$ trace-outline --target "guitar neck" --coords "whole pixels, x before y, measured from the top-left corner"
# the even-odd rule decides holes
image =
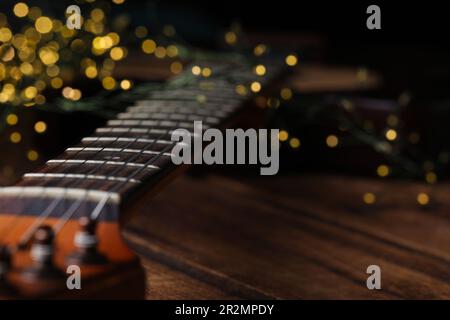
[[[123,204],[139,191],[160,183],[172,173],[176,167],[171,160],[171,153],[174,143],[171,139],[172,132],[179,128],[194,132],[194,121],[202,121],[203,129],[212,128],[221,128],[239,112],[251,95],[250,85],[256,81],[263,86],[281,71],[279,66],[269,65],[265,77],[259,77],[252,72],[252,67],[245,64],[217,63],[212,66],[208,64],[215,74],[208,78],[192,75],[191,68],[158,90],[153,90],[108,122],[106,126],[97,129],[93,135],[83,138],[79,144],[68,148],[58,157],[50,160],[38,171],[25,174],[17,186],[1,189],[0,194],[4,197],[21,197],[33,198],[41,204],[30,207],[39,208],[43,207],[57,197],[62,197],[74,201],[81,197],[90,200],[94,205],[106,197],[108,203]],[[117,219],[117,210],[109,210],[104,219]],[[20,206],[14,205],[10,210],[20,213]],[[41,213],[36,208],[36,214]]]

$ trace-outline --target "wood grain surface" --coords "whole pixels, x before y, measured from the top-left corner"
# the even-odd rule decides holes
[[[139,207],[140,213],[128,226],[125,233],[132,246],[142,258],[148,275],[147,292],[149,299],[231,299],[235,298],[342,299],[450,299],[450,221],[448,193],[450,184],[441,184],[432,188],[418,183],[320,174],[299,175],[293,174],[267,178],[214,173],[198,177],[186,175],[176,180],[155,198]],[[366,268],[371,264],[380,265],[382,273],[382,289],[371,291],[366,288]],[[416,201],[417,194],[424,191],[429,192],[432,201],[428,207],[420,207]],[[362,195],[369,191],[377,194],[377,203],[372,206],[364,205]]]

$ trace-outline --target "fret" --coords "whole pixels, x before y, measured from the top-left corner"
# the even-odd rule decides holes
[[[134,127],[130,128],[116,127],[101,127],[96,130],[94,134],[101,136],[116,136],[120,135],[122,137],[134,137],[138,136],[144,138],[150,139],[151,138],[159,138],[163,136],[166,137],[166,136],[170,138],[170,134],[172,133],[172,130],[169,131],[165,129],[155,129]]]
[[[151,170],[156,170],[161,169],[160,167],[153,165],[147,165],[140,163],[126,162],[120,161],[122,162],[114,161],[91,160],[71,159],[53,159],[46,162],[46,164],[50,166],[52,165],[69,164],[88,164],[116,166],[121,166],[132,167],[143,168]]]
[[[123,126],[127,127],[131,126],[138,127],[138,126],[152,128],[170,128],[172,131],[179,128],[187,129],[193,131],[194,127],[193,122],[187,122],[165,121],[160,121],[160,122],[152,120],[111,120],[106,123],[110,126]],[[203,128],[206,129],[210,127],[208,123],[203,124]]]
[[[201,108],[189,109],[184,107],[176,106],[170,106],[166,107],[156,106],[148,105],[150,106],[133,106],[126,109],[127,113],[145,113],[147,114],[151,112],[168,113],[190,114],[194,114],[204,116],[209,116],[219,118],[224,118],[230,114],[230,112],[223,111],[210,108]]]
[[[25,179],[65,179],[63,180],[72,179],[77,179],[86,180],[84,179],[93,180],[105,180],[122,182],[131,183],[140,183],[141,181],[134,179],[129,179],[125,177],[106,176],[102,175],[85,174],[63,173],[27,173],[22,177]]]
[[[169,94],[165,91],[153,91],[148,97],[152,99],[171,100],[177,100],[184,101],[188,100],[193,101],[198,101],[200,96],[204,96],[206,99],[206,101],[217,102],[229,101],[231,100],[242,101],[242,97],[237,94],[234,90],[230,88],[228,92],[225,91],[221,93],[213,91],[209,91],[204,90],[200,91],[184,90],[180,90],[174,91]]]
[[[233,83],[228,83],[211,80],[207,81],[198,82],[194,85],[178,87],[171,88],[169,95],[163,90],[160,89],[151,91],[149,94],[150,96],[157,95],[165,94],[165,97],[170,97],[182,95],[188,95],[205,94],[203,93],[211,94],[215,94],[215,90],[219,94],[218,90],[215,89],[215,85],[216,86],[220,87],[220,93],[223,96],[227,95],[227,98],[234,97],[240,98],[234,90],[235,85],[241,83],[241,81],[237,81]],[[255,76],[250,79],[255,81]],[[202,83],[202,85],[199,84]]]
[[[35,173],[26,174],[18,185],[20,189],[11,190],[7,192],[21,192],[27,195],[35,193],[39,190],[47,191],[52,195],[80,197],[94,190],[98,190],[93,199],[101,201],[100,195],[113,197],[117,201],[142,183],[166,174],[174,165],[171,160],[171,146],[176,144],[170,140],[172,134],[177,128],[185,129],[194,134],[194,121],[203,121],[202,130],[217,126],[236,112],[248,98],[236,94],[236,85],[241,84],[247,85],[252,81],[259,81],[263,86],[270,77],[259,77],[249,72],[248,68],[234,64],[208,62],[218,77],[207,79],[198,78],[194,83],[185,86],[169,85],[166,89],[152,90],[141,99],[133,102],[126,110],[107,122],[106,126],[97,129],[93,135],[82,139],[78,145],[69,148],[55,159],[49,160],[41,170]],[[267,66],[267,74],[273,75],[275,66]],[[111,190],[117,190],[117,193],[107,193]],[[222,72],[223,77],[219,78]]]
[[[74,148],[67,148],[69,149],[55,160],[83,160],[106,161],[127,162],[131,162],[141,164],[148,164],[163,168],[172,162],[171,161],[170,156],[158,156],[160,152],[153,152],[149,151],[144,153],[129,153],[105,150],[101,148],[95,148],[94,150],[81,147],[76,147]]]
[[[161,141],[171,141],[171,136],[174,130],[151,130],[147,128],[132,128],[112,127],[108,127],[107,130],[98,130],[93,134],[92,138],[96,137],[103,138],[117,138],[119,137],[123,139],[139,139],[140,141],[144,141],[143,139],[151,140],[152,141],[156,140]]]
[[[187,110],[200,110],[198,109],[216,110],[226,112],[233,112],[239,107],[239,103],[235,103],[225,102],[218,103],[210,102],[200,103],[197,101],[187,101],[171,100],[167,101],[155,99],[142,99],[134,102],[135,106],[142,107],[153,107],[166,108],[174,107]]]
[[[140,113],[121,113],[118,115],[118,119],[122,119],[126,120],[131,119],[159,119],[163,120],[165,119],[169,120],[192,121],[201,121],[205,122],[209,124],[218,124],[222,120],[216,117],[206,116],[195,114],[186,114],[188,113],[183,114],[173,113],[175,114],[169,113],[146,113],[142,112]]]
[[[159,152],[165,148],[169,145],[173,145],[176,143],[169,140],[159,139],[132,138],[122,137],[86,137],[88,138],[83,138],[81,142],[78,146],[80,147],[97,148],[115,149],[119,148],[122,149],[135,149],[142,150],[151,145],[151,151],[155,151]]]
[[[137,136],[148,139],[156,139],[164,137],[167,140],[171,139],[171,135],[175,130],[154,129],[144,128],[136,128],[114,127],[103,127],[105,128],[100,128],[96,130],[95,135],[100,136],[116,137],[119,135],[122,137],[129,137],[133,138]],[[195,137],[197,136],[197,133],[191,131],[191,135]]]
[[[74,188],[95,190],[108,191],[114,190],[120,186],[124,185],[124,192],[131,190],[140,184],[129,183],[118,181],[95,179],[75,179],[53,178],[44,179],[42,178],[30,178],[26,179],[24,178],[19,182],[18,186],[25,187],[34,187],[38,186],[52,188]]]
[[[117,134],[115,133],[125,133],[123,134],[129,133],[150,134],[159,135],[166,134],[172,131],[162,130],[164,129],[144,128],[132,128],[112,127],[101,127],[96,130],[96,133],[100,134],[104,133],[108,134],[109,133]]]
[[[149,143],[168,144],[172,144],[173,142],[169,140],[154,139],[138,138],[117,137],[87,137],[82,139],[83,142],[100,141],[111,141],[128,142],[137,141],[135,142],[140,142],[148,144]]]
[[[151,119],[170,120],[188,120],[188,115],[186,114],[175,114],[156,112],[152,112],[154,113],[119,113],[117,116],[118,119]]]
[[[89,147],[71,147],[66,149],[66,152],[70,153],[71,152],[83,152],[87,151],[94,152],[102,152],[123,153],[142,153],[148,155],[159,155],[160,153],[161,152],[150,150],[128,149],[115,148],[111,148]],[[171,157],[171,153],[167,152],[165,152],[160,155],[167,157]]]
[[[110,203],[117,204],[120,202],[120,194],[113,192],[107,192],[99,190],[70,188],[50,187],[30,186],[26,187],[14,186],[12,187],[6,187],[0,188],[0,194],[2,197],[17,197],[17,196],[33,198],[33,197],[54,198],[58,199],[61,198],[75,200],[85,196],[87,201],[98,202],[106,197]]]
[[[69,160],[68,161],[60,160],[56,162],[47,162],[44,168],[39,172],[42,173],[69,174],[82,174],[89,175],[94,174],[100,176],[112,176],[118,178],[124,178],[132,176],[135,180],[142,181],[159,172],[161,168],[154,165],[148,165],[136,163],[129,163],[121,161],[81,160],[71,161]]]

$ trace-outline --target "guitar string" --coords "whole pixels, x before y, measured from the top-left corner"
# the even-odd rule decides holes
[[[36,217],[32,225],[28,227],[25,233],[32,228],[35,230],[34,228],[37,224],[37,222],[42,221],[49,217],[54,209],[57,207],[63,198],[63,197],[59,198],[58,198],[53,201],[45,208],[43,213]],[[75,153],[72,157],[82,153],[85,150],[95,143],[97,141],[93,141],[92,143],[87,146],[82,147],[79,151]],[[64,159],[64,162],[60,163],[61,164],[56,166],[56,167],[60,167],[64,165],[69,159]],[[45,190],[41,193],[40,197],[42,198],[47,192],[47,190]],[[94,153],[94,156],[101,151],[100,149],[97,153]],[[18,216],[16,217],[19,219],[22,217]],[[32,202],[32,199],[30,199],[29,202]],[[78,165],[81,167],[82,163]],[[66,193],[64,192],[63,196]]]
[[[91,219],[96,220],[98,220],[103,212],[105,212],[103,209],[107,202],[109,197],[109,195],[108,195],[104,197],[94,209],[91,214]],[[144,165],[146,166],[149,165],[162,156],[164,152],[172,147],[179,142],[175,142],[170,145],[169,145],[164,149],[154,158],[150,159],[148,163]],[[128,179],[132,179],[133,178],[142,171],[146,167],[141,167],[139,170],[135,171],[132,175],[128,177]],[[122,185],[118,185],[109,192],[118,192],[120,189],[126,182],[123,182]],[[194,132],[190,132],[195,136],[195,127],[193,128]]]
[[[74,209],[70,212],[65,214],[55,227],[55,234],[57,234],[70,219],[76,211]],[[141,170],[145,169],[163,154],[166,150],[172,146],[171,143],[164,148],[156,155],[150,159],[140,168],[137,171],[141,172]],[[95,213],[100,212],[103,207],[109,199],[110,195],[109,194],[102,198],[93,211]],[[156,143],[156,139],[153,143],[149,144],[143,149],[138,153],[131,158],[126,161],[133,161],[154,145]],[[123,181],[117,185],[121,187],[127,183],[128,183],[131,178],[127,177],[127,180]],[[161,134],[160,138],[161,137],[168,134],[172,129],[168,128],[165,133]],[[86,201],[86,195],[85,198],[80,200],[80,204],[76,207],[78,208],[83,200]],[[108,193],[115,189],[114,189],[108,190]]]
[[[160,153],[153,158],[148,161],[144,166],[135,171],[132,175],[128,177],[128,179],[132,179],[134,177],[142,171],[149,165],[158,159],[163,155],[166,150],[168,150],[173,147],[176,143],[177,142],[174,142],[162,150],[161,149]],[[110,196],[111,195],[106,195],[98,204],[94,209],[91,214],[91,219],[98,220],[100,217],[101,213],[105,212],[103,209],[107,202]],[[108,191],[112,192],[120,190],[127,182],[128,181],[125,181],[121,183],[123,184],[116,185],[116,187]],[[66,219],[66,223],[68,221],[70,217]],[[195,135],[195,126],[193,129]],[[167,132],[171,131],[170,130],[169,128]]]
[[[19,243],[22,244],[28,243],[31,237],[35,231],[42,223],[44,221],[49,217],[50,217],[53,212],[59,204],[63,201],[65,197],[69,186],[73,188],[78,185],[81,181],[75,181],[74,185],[70,185],[70,183],[63,183],[60,187],[65,186],[64,191],[61,197],[55,199],[45,208],[43,213],[37,217],[33,224],[27,228],[22,237]],[[118,140],[118,136],[117,138],[111,141],[105,146],[102,147],[97,151],[93,154],[94,157],[101,153],[105,148],[107,148],[113,144]],[[89,146],[85,146],[81,147],[81,150],[76,154],[81,154],[83,150],[85,150],[96,143],[98,139],[93,141]],[[76,169],[81,168],[86,161],[85,159],[84,161],[75,166]],[[65,160],[70,160],[69,158]],[[44,195],[42,193],[41,197]],[[63,162],[66,163],[67,161]]]
[[[19,243],[28,243],[30,240],[33,234],[42,224],[42,222],[48,217],[43,217],[34,223],[33,228],[28,229],[23,235]],[[67,192],[67,188],[73,188],[77,186],[83,182],[82,180],[72,181],[69,180],[68,182],[64,183],[65,189],[64,193],[58,198],[53,201],[53,203],[57,202],[59,203],[64,200]],[[62,217],[69,216],[70,218],[83,203],[84,198],[80,198],[71,205],[67,211],[70,213],[65,212]],[[136,142],[140,138],[135,138],[130,141],[123,147],[113,153],[109,156],[113,158],[121,154],[123,154],[123,150],[127,149],[131,145]],[[104,162],[95,166],[89,170],[86,174],[86,176],[98,170],[107,165],[107,161]],[[98,151],[94,153],[94,157],[116,142],[120,137],[117,137],[105,146],[101,147]],[[48,216],[50,216],[56,208],[57,204],[55,205],[51,205],[47,207]],[[84,162],[80,164],[79,163],[78,168],[82,167],[85,162]],[[128,128],[127,134],[131,131],[131,128]],[[89,183],[87,187],[94,183],[95,182]],[[100,141],[97,138],[94,143]]]
[[[20,242],[21,244],[28,243],[32,235],[37,228],[41,225],[43,221],[51,215],[58,205],[65,197],[65,193],[59,198],[54,200],[44,211],[45,214],[42,214],[34,223],[24,234]],[[75,201],[68,210],[70,212],[64,214],[62,218],[65,220],[67,216],[70,218],[81,205],[82,205],[83,201]],[[134,138],[124,147],[117,151],[112,155],[113,157],[119,155],[123,150],[127,148],[132,144],[136,142],[138,138]],[[169,128],[155,139],[151,145],[150,143],[147,147],[153,146],[160,138],[168,133],[171,129]],[[106,148],[117,141],[119,137],[110,142],[110,144],[104,146],[93,155],[95,156],[100,153]],[[91,173],[99,169],[107,164],[106,161],[94,168],[87,173]],[[82,182],[80,181],[66,183],[66,187],[73,187]],[[76,153],[77,155],[87,148],[86,146]],[[160,123],[166,119],[158,120],[157,125],[162,124]],[[85,162],[78,164],[78,167],[81,167]],[[98,139],[89,144],[91,145],[98,141]],[[118,168],[119,171],[123,169],[123,166]],[[150,132],[152,128],[148,128],[148,132]],[[130,128],[126,132],[130,132],[131,128]],[[59,223],[58,228],[62,225]],[[128,159],[126,163],[130,163]],[[112,175],[108,175],[108,177],[112,177]]]
[[[21,216],[16,214],[6,226],[0,230],[0,245],[5,241],[12,232],[16,229],[18,225],[17,220],[20,220]],[[97,142],[99,140],[93,140],[89,145],[85,146],[73,154],[72,157],[74,157],[83,152],[87,148],[88,148]],[[67,160],[71,159],[63,159],[65,160],[57,164],[51,169],[57,169],[67,163]],[[26,196],[23,194],[16,198],[16,203]],[[3,209],[7,207],[7,203],[3,203],[1,207],[3,211]],[[39,196],[45,196],[47,191],[46,190]],[[46,209],[51,212],[51,205]],[[32,199],[28,199],[28,203],[32,202]],[[28,207],[25,203],[24,208]],[[99,150],[98,153],[99,153],[103,150]],[[112,140],[111,144],[115,142]],[[184,85],[182,83],[180,87]],[[80,166],[83,164],[81,162]],[[6,231],[5,233],[2,231]],[[176,87],[178,86],[173,86]]]
[[[69,220],[70,218],[81,205],[83,201],[81,200],[74,203],[69,209],[63,216],[61,220],[57,225],[57,231],[59,231],[65,223],[65,221]],[[146,167],[151,163],[159,158],[164,152],[164,150],[168,149],[175,144],[170,144],[157,155],[151,159],[147,162]],[[107,202],[102,200],[92,213],[94,217],[98,215],[99,210],[97,210]],[[51,215],[51,212],[55,209],[57,205],[53,205],[53,207],[48,207],[46,211]],[[132,176],[134,176],[146,168],[141,166],[140,170],[135,171]],[[124,181],[123,183],[116,186],[114,190],[122,187],[128,181]],[[138,138],[130,141],[129,145],[135,142]],[[149,147],[155,144],[156,140],[152,144],[147,145]],[[117,168],[116,172],[120,171],[123,168]],[[168,128],[165,134],[167,134],[170,130]],[[122,152],[123,148],[115,154]],[[105,148],[101,148],[98,152],[100,152]],[[110,143],[113,143],[118,140],[116,139]],[[136,157],[140,155],[143,152],[140,152]],[[100,167],[106,163],[106,162],[99,166]],[[99,140],[97,140],[92,142],[94,143]],[[91,172],[95,170],[94,168]],[[62,198],[65,196],[64,194]],[[127,164],[129,160],[128,159]],[[148,148],[144,149],[145,150]],[[112,176],[107,176],[110,177]]]
[[[100,217],[103,212],[106,212],[103,209],[109,198],[109,196],[105,196],[102,200],[94,209],[91,214],[91,219],[97,221]],[[166,151],[173,147],[176,143],[175,142],[169,145],[168,145],[157,155],[144,165],[146,166],[150,165],[160,158]],[[122,185],[118,185],[109,192],[119,192],[122,187],[124,186],[125,182],[122,182]],[[132,179],[135,175],[139,174],[143,169],[144,171],[144,167],[141,167],[130,176],[129,179]]]
[[[11,220],[0,232],[0,246],[16,228],[18,226],[17,222],[22,218],[20,215],[15,215]],[[63,158],[64,162],[57,163],[52,169],[56,169],[64,165],[68,159],[64,159]],[[17,203],[22,199],[26,197],[25,193],[20,195],[20,196],[15,198],[16,203]],[[73,154],[72,156],[75,156],[81,153],[83,149],[81,149]],[[5,202],[2,206],[2,210],[8,206],[9,205]],[[28,207],[26,206],[33,200],[29,199],[27,201],[28,204],[25,204],[24,207]],[[42,194],[43,197],[48,192],[44,190]],[[96,141],[94,141],[90,143],[92,144]],[[86,146],[89,147],[90,145]],[[2,232],[5,231],[5,233]]]
[[[80,206],[82,205],[86,198],[86,195],[85,198],[81,198],[72,204],[69,208],[57,222],[54,228],[59,231],[65,223],[61,222],[69,220]],[[45,218],[38,222],[40,223],[36,223],[33,229],[28,231],[22,238],[23,238],[19,243],[28,243],[30,240],[33,233],[40,225]],[[136,157],[140,155],[150,147],[152,147],[160,138],[168,133],[172,129],[168,128],[167,131],[158,136],[152,143],[146,146],[146,148],[137,154]],[[139,137],[129,142],[126,146],[117,151],[114,155],[119,155],[127,148],[132,144],[136,142]],[[90,172],[97,170],[106,165],[106,162],[94,168]],[[48,209],[49,217],[54,209],[55,210],[56,206],[52,206],[54,207]],[[67,187],[77,185],[81,181],[77,181],[71,185],[67,183]],[[58,200],[62,201],[65,195],[64,193]],[[163,121],[166,119],[158,120],[157,125]],[[96,153],[99,153],[108,146],[102,148]],[[118,171],[122,170],[123,166],[117,168]],[[91,182],[88,186],[92,185],[95,182]],[[133,160],[128,159],[126,163]],[[107,177],[112,177],[112,175],[107,175]],[[148,128],[148,132],[152,129]],[[114,143],[117,139],[111,142]],[[128,133],[131,128],[127,131]],[[134,159],[133,156],[130,158]]]
[[[57,223],[54,228],[55,234],[57,234],[62,228],[70,219],[75,213],[77,209],[81,206],[83,202],[83,197],[79,201],[75,202]],[[155,144],[156,144],[160,137],[168,134],[173,129],[169,128],[159,137],[149,144],[137,154],[127,160],[126,164],[136,159]],[[132,175],[133,177],[138,173],[139,173],[160,157],[163,153],[175,144],[170,144],[167,146],[154,157],[149,160],[144,166],[139,169]],[[95,217],[101,211],[103,207],[109,199],[109,195],[104,197],[94,209],[91,215]],[[128,177],[128,181],[124,181],[116,187],[121,187],[127,183],[132,178]],[[107,177],[111,177],[123,168],[119,168],[114,171]],[[179,126],[180,122],[181,121],[177,121],[176,124],[177,124],[175,128]],[[163,119],[158,122],[164,121],[168,119]],[[86,194],[84,201],[86,200],[87,196]]]

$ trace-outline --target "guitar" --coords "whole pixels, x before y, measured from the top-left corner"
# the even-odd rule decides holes
[[[191,74],[191,68],[187,69],[192,81],[185,83],[176,78],[172,80],[163,88],[149,92],[146,98],[137,101],[105,126],[97,129],[93,135],[83,138],[79,144],[68,148],[58,157],[50,160],[39,170],[25,174],[20,182],[11,187],[0,188],[0,297],[6,299],[41,298],[101,298],[130,299],[143,298],[145,293],[145,276],[137,256],[128,246],[121,233],[122,228],[132,216],[139,213],[137,208],[173,178],[189,166],[183,165],[174,165],[171,160],[171,151],[175,144],[171,139],[172,132],[180,127],[193,133],[193,121],[203,121],[203,128],[225,128],[240,114],[250,95],[235,92],[238,85],[248,85],[256,81],[264,87],[282,70],[281,66],[275,63],[268,64],[267,75],[263,78],[253,73],[251,67],[247,63],[208,62],[215,75],[206,80]]]

